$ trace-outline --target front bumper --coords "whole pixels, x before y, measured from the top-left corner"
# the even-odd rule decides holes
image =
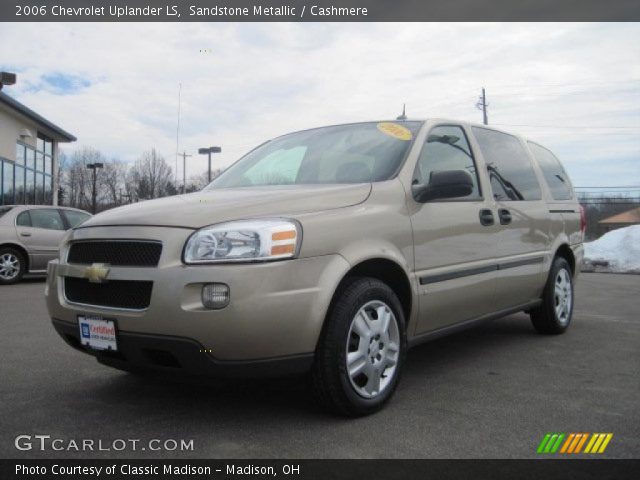
[[[91,350],[81,345],[78,324],[52,319],[53,326],[57,332],[70,346],[93,356],[101,363],[116,368],[133,371],[154,370],[170,373],[179,373],[186,372],[190,375],[199,376],[230,377],[262,377],[294,375],[309,371],[314,358],[313,353],[286,356],[261,360],[239,361],[221,361],[203,352],[203,347],[192,339],[162,335],[142,334],[127,332],[118,332],[118,352]]]
[[[68,335],[77,337],[77,315],[90,314],[115,319],[118,326],[118,342],[123,344],[121,353],[134,365],[147,366],[139,351],[152,348],[151,344],[156,343],[167,351],[179,353],[188,369],[199,370],[214,363],[214,370],[231,362],[263,362],[301,356],[314,352],[333,293],[350,266],[340,254],[265,263],[186,266],[180,260],[183,245],[192,230],[162,227],[95,227],[74,231],[71,241],[90,239],[145,239],[162,241],[163,248],[158,267],[110,267],[107,280],[141,280],[153,282],[150,305],[144,310],[131,310],[74,304],[65,298],[62,277],[83,277],[86,266],[65,264],[65,247],[61,252],[61,260],[49,263],[46,293],[47,308],[57,330],[69,343]],[[202,285],[210,282],[224,282],[230,287],[231,302],[222,310],[206,310],[200,300]],[[114,359],[98,357],[106,363]],[[192,358],[195,351],[200,359]]]

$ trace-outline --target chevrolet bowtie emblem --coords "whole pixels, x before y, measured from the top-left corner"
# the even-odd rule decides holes
[[[95,263],[85,269],[84,277],[88,279],[92,283],[101,283],[106,280],[108,274],[110,269],[108,264],[99,263]]]

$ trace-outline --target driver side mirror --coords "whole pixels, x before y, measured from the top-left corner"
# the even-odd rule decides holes
[[[425,185],[414,185],[412,188],[414,198],[419,202],[425,202],[440,199],[463,197],[470,195],[473,191],[473,178],[466,170],[448,170],[446,171],[433,171],[430,176],[429,183]]]

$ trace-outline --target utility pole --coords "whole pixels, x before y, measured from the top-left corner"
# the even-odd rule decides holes
[[[191,157],[193,155],[187,154],[184,151],[181,155],[183,159],[183,180],[182,193],[185,194],[186,192],[186,159],[187,157]]]
[[[97,205],[96,206],[97,195],[96,191],[97,175],[97,169],[101,169],[104,168],[104,163],[91,163],[86,165],[86,168],[92,170],[92,213],[95,214]]]
[[[408,117],[406,115],[406,104],[403,104],[403,108],[402,113],[400,116],[396,117],[397,120],[403,121],[407,120]]]
[[[489,106],[486,101],[486,96],[485,89],[483,86],[482,91],[482,93],[477,103],[476,102],[476,107],[483,112],[483,123],[484,125],[488,125],[488,120],[487,107]]]

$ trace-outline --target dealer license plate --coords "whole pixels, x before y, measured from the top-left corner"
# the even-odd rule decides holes
[[[112,350],[117,351],[116,329],[114,320],[108,320],[95,316],[78,316],[81,344],[97,350]]]

